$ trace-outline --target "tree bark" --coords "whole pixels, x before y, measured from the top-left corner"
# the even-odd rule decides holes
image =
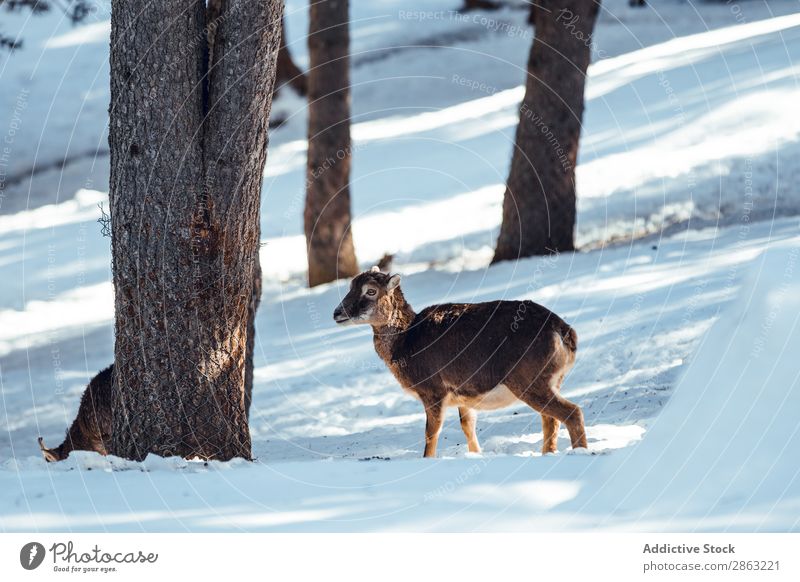
[[[308,277],[309,287],[357,274],[358,268],[352,239],[349,189],[351,157],[348,4],[347,0],[327,0],[322,2],[312,2],[310,7],[308,93],[309,100],[308,123],[308,154],[304,224],[308,255]]]
[[[260,302],[262,290],[262,274],[258,252],[255,257],[253,287],[251,301],[248,308],[246,354],[245,363],[245,410],[248,421],[252,399],[254,372],[255,332],[255,318]],[[214,62],[213,50],[215,42],[217,29],[226,16],[224,10],[226,0],[208,0],[207,4],[205,29],[207,32],[208,52],[207,62]],[[277,59],[276,70],[275,88],[273,92],[273,98],[277,93],[277,85],[280,78],[281,66],[280,61],[285,42],[284,29],[284,19],[281,18],[281,36],[280,47]]]
[[[573,250],[576,211],[575,170],[584,104],[584,92],[586,73],[591,57],[591,37],[600,5],[599,1],[570,0],[561,2],[547,0],[539,3],[536,11],[535,38],[530,52],[525,96],[521,107],[510,171],[503,203],[503,217],[493,262]]]
[[[211,459],[251,458],[251,449],[246,406],[245,367],[254,314],[255,273],[258,264],[260,191],[267,144],[267,129],[280,35],[281,0],[222,0],[214,5],[213,32],[204,0],[161,0],[142,10],[138,2],[119,0],[112,7],[110,144],[111,148],[110,204],[111,208],[113,274],[115,290],[115,369],[113,391],[112,454],[140,461],[149,453]]]

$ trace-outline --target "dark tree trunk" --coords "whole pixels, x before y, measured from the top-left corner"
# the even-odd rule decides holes
[[[587,68],[590,62],[591,37],[600,2],[577,0],[558,2],[548,0],[539,3],[540,7],[536,10],[535,37],[530,53],[525,95],[521,108],[510,172],[504,197],[502,223],[493,262],[573,250],[576,211],[575,170],[584,103],[584,90]]]
[[[252,400],[254,369],[254,361],[256,330],[255,329],[255,318],[260,302],[262,290],[262,273],[258,254],[256,257],[253,279],[253,288],[250,303],[248,307],[247,328],[247,338],[245,368],[245,409],[246,415],[249,421]]]
[[[538,6],[537,2],[531,2],[529,10],[527,22],[531,25],[535,27],[536,25],[536,15]]]
[[[277,70],[276,77],[275,92],[285,85],[289,85],[301,96],[307,96],[307,80],[305,75],[293,61],[287,45],[287,41],[285,21],[282,21],[281,28],[281,42],[277,60]]]
[[[351,158],[348,6],[347,0],[328,0],[311,3],[308,41],[310,64],[308,75],[308,153],[304,225],[308,251],[309,287],[357,274],[358,268],[352,239],[349,188]]]
[[[496,10],[502,7],[503,5],[500,1],[492,0],[464,0],[460,12],[467,12],[477,10]]]
[[[262,172],[266,157],[267,129],[280,35],[281,0],[224,0],[212,3],[207,16],[205,1],[161,0],[142,10],[138,3],[121,0],[113,4],[111,41],[110,182],[113,273],[115,292],[115,362],[111,454],[141,460],[149,453],[220,459],[252,456],[246,410],[245,367],[253,320],[259,241],[259,207]],[[205,28],[214,9],[213,30]]]

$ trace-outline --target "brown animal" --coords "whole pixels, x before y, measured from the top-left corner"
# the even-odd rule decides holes
[[[41,436],[38,440],[39,445],[46,461],[53,462],[66,459],[72,450],[84,450],[95,451],[103,455],[107,454],[110,443],[112,421],[111,408],[111,386],[113,370],[113,364],[99,373],[93,378],[82,395],[77,416],[68,430],[64,442],[54,449],[47,449]]]
[[[462,426],[471,452],[481,451],[476,434],[476,410],[501,408],[522,401],[541,414],[544,437],[542,453],[557,451],[557,433],[561,421],[567,426],[573,448],[587,448],[582,410],[578,406],[562,397],[559,392],[564,377],[574,364],[577,347],[577,335],[574,329],[549,310],[531,301],[497,301],[473,304],[443,304],[430,306],[417,314],[406,301],[400,288],[400,276],[385,274],[374,268],[353,278],[349,291],[334,312],[336,324],[369,324],[373,327],[375,349],[404,389],[420,399],[426,411],[425,457],[434,457],[446,407],[458,407]]]

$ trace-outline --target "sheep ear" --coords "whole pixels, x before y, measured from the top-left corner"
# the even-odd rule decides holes
[[[371,266],[370,272],[380,272],[380,268],[376,265],[372,267]]]
[[[400,285],[401,278],[399,274],[394,274],[396,275],[391,276],[387,283],[387,290],[391,290]]]

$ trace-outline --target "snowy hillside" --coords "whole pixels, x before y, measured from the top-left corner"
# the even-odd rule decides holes
[[[633,9],[624,1],[606,1],[596,32],[578,173],[578,252],[487,267],[496,237],[531,34],[522,9],[506,9],[460,20],[451,14],[458,2],[424,2],[353,2],[354,232],[357,255],[365,268],[386,252],[393,252],[406,297],[417,309],[436,302],[528,298],[553,309],[577,329],[581,342],[576,366],[565,382],[564,394],[584,408],[591,455],[567,453],[569,440],[562,430],[558,455],[542,457],[540,418],[524,405],[478,415],[482,456],[468,454],[454,410],[445,422],[438,461],[422,460],[424,414],[419,403],[404,393],[373,351],[370,329],[334,327],[331,312],[348,288],[346,282],[305,289],[302,227],[305,115],[302,102],[284,89],[273,110],[288,120],[271,134],[262,205],[264,293],[257,323],[256,382],[251,422],[255,463],[200,463],[152,458],[140,465],[84,453],[50,466],[39,457],[36,436],[57,445],[88,379],[111,362],[113,350],[109,242],[96,222],[107,199],[108,14],[75,29],[57,15],[4,17],[3,30],[24,35],[24,50],[0,56],[0,139],[10,138],[0,209],[0,530],[474,530],[614,528],[648,530],[798,530],[800,478],[795,460],[800,372],[795,354],[800,344],[800,228],[800,122],[793,113],[799,100],[800,18],[797,2],[743,3],[737,13],[724,3],[658,2],[655,8]],[[305,3],[288,2],[289,41],[299,65],[305,66]]]
[[[144,531],[221,530],[335,531],[392,530],[552,530],[602,527],[646,530],[776,531],[797,530],[800,495],[795,451],[800,439],[795,418],[800,392],[800,363],[790,355],[800,341],[800,237],[794,236],[752,258],[753,246],[739,251],[752,259],[738,296],[704,338],[690,363],[685,365],[665,411],[658,410],[669,384],[631,382],[616,388],[588,379],[588,353],[571,379],[569,394],[588,408],[587,429],[592,455],[565,454],[543,457],[531,452],[542,436],[530,412],[523,409],[486,415],[481,436],[488,448],[484,455],[464,455],[454,426],[448,427],[442,460],[394,460],[419,454],[422,417],[378,373],[361,372],[358,383],[341,374],[339,387],[323,384],[338,381],[334,373],[283,374],[293,379],[266,385],[272,418],[282,419],[278,427],[271,425],[265,410],[260,411],[262,459],[256,463],[198,463],[150,458],[141,465],[84,452],[52,467],[37,458],[7,461],[0,474],[3,529]],[[688,293],[676,280],[712,281],[708,295],[720,297],[720,283],[743,263],[730,248],[711,263],[665,264],[647,273],[610,259],[609,266],[629,271],[622,280],[612,275],[608,281],[638,280],[676,298],[653,309],[666,319],[684,319],[703,292]],[[641,342],[657,342],[658,333],[631,331],[631,353],[642,359],[655,357],[640,353]],[[676,336],[689,336],[687,329],[665,333],[658,352],[666,360],[675,350]],[[690,253],[703,257],[709,241],[684,242]],[[658,412],[646,434],[640,420]],[[282,459],[318,458],[317,462],[273,462]],[[678,242],[667,245],[666,253],[677,254]],[[303,391],[297,377],[317,388]],[[699,275],[717,269],[719,278]],[[355,453],[361,460],[341,460]],[[269,441],[284,438],[278,447]]]

